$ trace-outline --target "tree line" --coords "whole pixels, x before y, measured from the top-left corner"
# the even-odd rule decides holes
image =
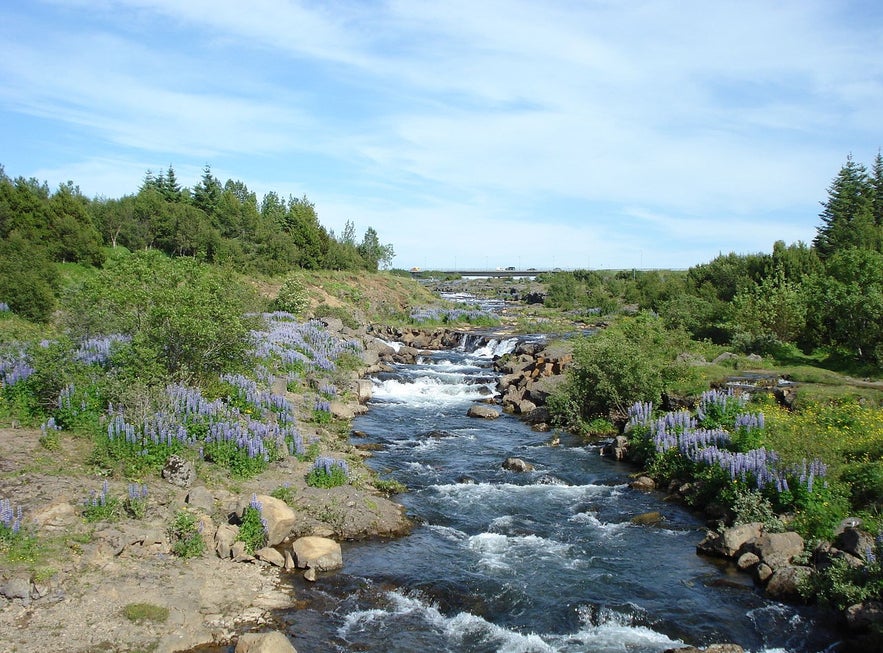
[[[53,192],[36,178],[10,178],[0,164],[0,300],[18,315],[39,321],[47,320],[53,310],[60,280],[54,263],[70,262],[99,267],[104,263],[106,247],[124,247],[131,250],[154,249],[173,257],[189,257],[241,271],[275,275],[294,269],[376,270],[389,266],[395,253],[392,245],[382,243],[377,232],[370,226],[358,241],[353,223],[348,221],[340,236],[320,225],[315,206],[306,196],[283,198],[271,190],[260,200],[242,181],[229,179],[223,185],[206,164],[200,181],[191,188],[182,187],[172,166],[156,174],[149,170],[137,192],[118,198],[86,198],[72,182],[63,183]]]
[[[544,303],[552,307],[606,313],[624,305],[655,311],[669,327],[682,329],[695,339],[733,345],[746,352],[771,353],[785,346],[796,346],[807,353],[823,347],[877,367],[883,363],[883,156],[878,153],[870,170],[849,157],[827,189],[827,198],[822,202],[816,236],[811,244],[775,242],[771,253],[722,254],[711,261],[694,266],[685,271],[631,271],[607,272],[583,270],[556,273],[546,276],[549,290]]]

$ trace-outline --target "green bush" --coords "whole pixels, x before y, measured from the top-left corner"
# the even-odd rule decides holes
[[[264,547],[267,542],[267,533],[263,521],[261,509],[261,505],[257,500],[256,496],[253,496],[251,502],[245,509],[242,516],[238,534],[236,540],[244,543],[246,552],[251,555],[256,551]]]
[[[320,457],[315,461],[312,469],[308,474],[306,478],[307,485],[320,488],[330,488],[345,485],[348,481],[348,467],[345,461],[324,457]]]
[[[200,530],[197,516],[183,508],[177,512],[169,530],[169,534],[173,552],[176,556],[187,559],[202,556],[207,548]]]
[[[291,274],[284,280],[276,298],[273,302],[273,309],[290,313],[295,316],[301,316],[309,306],[310,302],[308,293],[302,276],[298,274]]]

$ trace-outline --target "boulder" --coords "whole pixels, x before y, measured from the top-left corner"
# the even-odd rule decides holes
[[[234,562],[252,562],[255,558],[247,552],[245,543],[241,541],[235,541],[231,548],[231,554]]]
[[[348,420],[352,420],[355,416],[356,412],[353,406],[348,403],[338,400],[334,400],[330,402],[329,408],[331,414],[335,419]]]
[[[215,505],[213,493],[203,486],[197,486],[190,489],[185,499],[186,503],[194,508],[210,515],[214,510]]]
[[[256,559],[270,564],[277,567],[284,567],[285,563],[285,556],[273,547],[265,547],[255,551],[254,555]]]
[[[250,633],[241,635],[238,640],[234,653],[297,653],[295,648],[284,634],[277,631],[263,633]]]
[[[222,523],[218,528],[214,537],[214,549],[218,556],[223,559],[228,559],[232,557],[232,547],[239,533],[239,528],[233,524]]]
[[[788,565],[775,570],[769,579],[766,586],[766,592],[767,596],[776,600],[787,601],[797,601],[802,599],[799,590],[801,583],[811,575],[812,571],[809,567]]]
[[[637,490],[644,491],[653,491],[656,487],[655,481],[651,478],[647,476],[642,475],[639,476],[629,484],[632,488]]]
[[[487,419],[497,419],[501,413],[494,408],[485,404],[473,404],[467,412],[467,417]]]
[[[779,566],[802,554],[804,549],[804,540],[797,532],[786,532],[782,533],[765,533],[745,543],[744,552],[753,552],[762,560],[774,569]],[[775,562],[775,566],[769,562]]]
[[[833,542],[833,546],[839,550],[868,562],[868,555],[873,555],[875,548],[874,538],[867,533],[857,528],[847,527],[840,533],[836,537]]]
[[[883,624],[883,602],[872,600],[850,606],[845,611],[845,617],[850,630],[857,631],[865,630],[876,624]]]
[[[365,404],[372,398],[373,392],[373,385],[368,379],[359,379],[356,384],[356,395],[357,401],[361,404]]]
[[[30,521],[40,529],[50,532],[61,531],[66,531],[72,526],[80,521],[81,514],[71,503],[64,501],[55,501],[44,508],[40,509],[31,516]]]
[[[171,455],[168,459],[162,471],[162,477],[170,483],[177,486],[185,488],[191,487],[196,478],[196,473],[193,464],[185,459],[177,455]]]
[[[621,435],[616,437],[602,448],[601,455],[613,458],[616,460],[623,460],[627,457],[629,444],[627,437]]]
[[[327,538],[314,536],[309,536],[296,539],[291,547],[297,567],[303,569],[309,568],[318,571],[332,571],[343,567],[342,551],[339,543]]]
[[[529,472],[534,470],[534,466],[520,458],[512,457],[508,457],[502,464],[503,468],[511,471],[520,472]]]
[[[261,513],[267,533],[267,546],[274,546],[280,543],[290,534],[296,523],[295,513],[283,500],[267,495],[257,495],[256,499],[261,505]]]
[[[740,556],[737,561],[737,567],[741,570],[745,571],[754,567],[760,563],[760,558],[756,554],[748,552],[750,553],[745,553]]]
[[[760,537],[762,525],[758,522],[734,526],[726,529],[722,533],[710,532],[697,546],[697,551],[700,553],[728,558],[733,558],[746,543]]]
[[[31,594],[31,582],[29,576],[15,576],[4,583],[0,588],[0,595],[10,600],[19,599],[26,602],[30,600]]]
[[[772,575],[773,571],[766,563],[762,562],[755,567],[755,576],[758,582],[762,584],[767,582]]]

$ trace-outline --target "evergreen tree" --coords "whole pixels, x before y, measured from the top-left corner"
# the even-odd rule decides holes
[[[160,189],[165,199],[170,202],[180,202],[182,199],[182,190],[180,185],[177,180],[175,172],[171,164],[170,164],[164,178],[164,183]]]
[[[219,180],[212,174],[210,166],[207,163],[203,170],[203,174],[199,184],[194,187],[192,193],[194,205],[203,211],[210,217],[212,217],[217,207],[223,189]]]
[[[883,156],[878,149],[872,168],[870,181],[872,188],[872,199],[874,221],[878,231],[879,236],[879,230],[883,229]]]
[[[828,198],[820,215],[822,223],[817,229],[817,234],[813,243],[821,259],[827,259],[837,252],[850,248],[877,248],[877,230],[874,223],[873,206],[873,187],[864,166],[855,162],[850,154],[846,162],[828,189]]]

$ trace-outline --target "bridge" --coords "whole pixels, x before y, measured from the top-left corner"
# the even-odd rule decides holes
[[[414,275],[425,274],[456,275],[464,277],[521,277],[534,276],[555,271],[563,271],[559,268],[553,269],[544,268],[544,269],[531,268],[525,269],[517,269],[514,267],[510,267],[503,269],[499,268],[489,269],[435,269],[422,270],[418,268],[413,268],[409,271]]]

